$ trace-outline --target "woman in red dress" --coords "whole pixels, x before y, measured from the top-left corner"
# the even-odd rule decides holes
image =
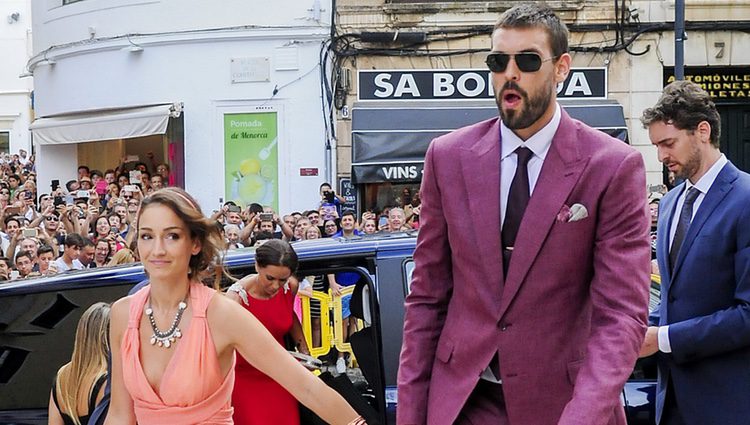
[[[293,276],[298,264],[297,256],[289,243],[279,240],[271,239],[256,249],[256,274],[247,276],[230,287],[227,294],[249,311],[261,322],[283,347],[285,335],[290,334],[301,353],[309,354],[303,335],[301,326],[293,310],[295,296],[298,288],[297,280]],[[298,404],[295,398],[276,382],[255,368],[240,356],[237,356],[235,385],[232,398],[234,413],[233,417],[236,424],[251,425],[300,425]]]

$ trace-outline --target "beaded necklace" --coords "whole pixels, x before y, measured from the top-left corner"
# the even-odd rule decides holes
[[[177,312],[171,326],[167,331],[163,332],[158,329],[153,314],[150,297],[148,307],[144,310],[149,320],[153,333],[150,339],[151,345],[158,345],[159,347],[170,348],[173,343],[182,336],[181,331],[178,326],[184,312],[187,307],[187,294],[185,299],[179,303]]]

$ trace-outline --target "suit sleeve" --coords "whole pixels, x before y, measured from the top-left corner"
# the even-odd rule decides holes
[[[412,278],[411,291],[406,299],[403,340],[398,377],[398,397],[397,424],[425,424],[430,379],[438,339],[442,330],[452,290],[451,251],[449,245],[447,223],[443,213],[441,191],[435,174],[436,146],[434,141],[427,150],[420,192],[421,201],[420,226],[416,250],[414,254],[415,268]]]
[[[739,216],[736,224],[737,232],[737,245],[738,249],[734,256],[734,272],[724,271],[735,279],[734,306],[710,314],[671,324],[669,328],[669,339],[672,350],[671,356],[676,363],[681,364],[721,354],[750,346],[750,229],[747,225],[750,220],[750,212],[747,207]],[[707,288],[712,285],[709,277],[705,282]],[[718,271],[712,275],[719,275]]]
[[[576,378],[573,397],[564,409],[559,424],[607,424],[620,402],[620,395],[624,385],[632,371],[645,335],[647,319],[650,278],[650,259],[649,218],[645,195],[646,180],[642,156],[637,152],[631,152],[621,163],[603,193],[598,210],[596,237],[593,256],[593,276],[590,287],[590,294],[592,306],[591,329],[584,362]]]

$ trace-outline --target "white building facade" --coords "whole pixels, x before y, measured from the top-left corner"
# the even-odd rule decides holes
[[[31,118],[30,96],[32,89],[32,78],[20,76],[25,73],[26,63],[31,55],[31,0],[8,0],[0,2],[0,52],[2,52],[3,64],[0,68],[0,153],[17,153],[21,148],[30,153],[30,139],[28,129]]]
[[[244,1],[207,2],[194,0],[39,0],[34,2],[34,54],[27,66],[34,76],[36,121],[31,126],[37,151],[40,186],[45,189],[54,178],[62,182],[75,178],[78,164],[105,171],[125,158],[125,168],[140,161],[148,165],[166,163],[171,167],[172,183],[184,187],[200,201],[207,213],[225,200],[270,205],[282,212],[313,207],[319,199],[317,187],[335,173],[332,148],[327,150],[326,122],[321,106],[321,46],[330,36],[330,3],[323,0],[278,0],[270,7]]]

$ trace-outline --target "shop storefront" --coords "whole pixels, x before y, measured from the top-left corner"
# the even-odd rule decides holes
[[[37,118],[30,127],[41,160],[47,159],[53,162],[61,161],[61,157],[53,153],[58,150],[64,149],[73,154],[65,157],[68,161],[77,159],[76,165],[66,164],[64,170],[68,173],[79,165],[86,165],[92,169],[104,170],[116,167],[124,157],[133,166],[138,162],[144,162],[151,168],[149,156],[153,155],[154,164],[165,163],[170,166],[170,184],[184,187],[184,127],[181,103],[166,103],[156,105],[89,111]],[[40,167],[40,175],[47,173],[50,168]],[[54,165],[50,164],[53,168],[49,176],[54,178]]]
[[[352,181],[357,189],[359,208],[379,211],[388,206],[402,206],[411,203],[420,185],[424,158],[428,145],[434,138],[460,128],[498,115],[487,72],[474,70],[407,70],[403,71],[360,71],[359,76],[359,101],[352,107]],[[626,142],[628,137],[622,105],[606,98],[606,68],[573,69],[568,79],[558,87],[558,97],[562,106],[571,116]]]
[[[692,81],[702,86],[712,97],[720,114],[721,120],[720,146],[722,151],[733,164],[746,172],[750,171],[750,68],[746,66],[738,66],[734,67],[686,67],[684,71],[685,80]],[[675,80],[673,67],[664,67],[664,86]]]

